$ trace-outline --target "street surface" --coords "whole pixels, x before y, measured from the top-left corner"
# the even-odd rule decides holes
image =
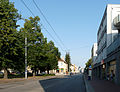
[[[51,79],[39,80],[35,80],[23,81],[11,83],[4,83],[0,84],[0,92],[86,92],[84,81],[83,76],[79,74],[80,75],[64,76],[60,76],[56,78]]]

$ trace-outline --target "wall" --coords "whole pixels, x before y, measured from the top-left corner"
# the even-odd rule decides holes
[[[109,4],[107,10],[107,48],[114,40],[114,36],[118,33],[118,29],[117,31],[116,27],[114,27],[113,21],[115,17],[119,14],[120,14],[120,5]]]
[[[97,55],[98,53],[97,62],[101,62],[102,60],[107,58],[107,46],[108,48],[110,44],[113,43],[115,37],[118,33],[118,31],[114,26],[113,21],[115,17],[119,14],[120,14],[120,5],[108,4],[103,16],[100,26],[98,32],[97,36],[98,48]]]

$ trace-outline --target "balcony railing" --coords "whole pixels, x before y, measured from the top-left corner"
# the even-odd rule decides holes
[[[112,42],[114,43],[110,43],[112,44],[108,46],[107,51],[107,55],[108,55],[114,51],[119,47],[120,47],[120,34],[117,34],[117,35],[114,41]]]
[[[118,27],[116,28],[120,29],[120,15],[118,13],[118,16],[114,18],[113,22],[115,27]]]

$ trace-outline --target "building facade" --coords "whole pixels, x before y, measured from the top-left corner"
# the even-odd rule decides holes
[[[92,63],[93,65],[97,63],[96,59],[97,57],[97,43],[94,43],[92,47],[91,54],[92,59]]]
[[[67,74],[68,72],[68,65],[65,61],[64,59],[59,59],[58,62],[58,68],[56,73],[59,74]]]
[[[96,61],[98,63],[95,64],[93,69],[94,69],[95,76],[101,78],[106,78],[109,74],[109,78],[112,72],[114,75],[114,79],[112,79],[116,82],[115,83],[119,84],[120,82],[120,68],[119,70],[120,64],[119,65],[120,61],[120,55],[116,53],[119,53],[119,45],[120,41],[119,41],[120,25],[120,16],[119,18],[120,12],[120,5],[118,4],[108,4],[106,8],[101,22],[98,30],[97,37],[97,46],[98,46],[97,50],[97,54]]]
[[[75,64],[71,64],[70,69],[71,73],[79,73],[80,72],[78,68]]]
[[[97,52],[98,56],[98,60],[96,61],[100,62],[107,57],[107,47],[109,47],[109,45],[113,43],[114,39],[115,39],[117,34],[118,34],[118,31],[114,25],[113,20],[114,22],[115,17],[119,14],[120,14],[120,5],[108,4],[105,10],[101,23],[98,30],[97,36],[98,50]]]

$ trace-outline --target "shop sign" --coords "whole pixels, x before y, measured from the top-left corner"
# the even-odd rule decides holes
[[[90,70],[92,70],[92,66],[90,64],[89,69]]]
[[[104,64],[104,60],[103,61],[102,59],[101,64]]]
[[[105,68],[105,65],[103,63],[103,68]]]

